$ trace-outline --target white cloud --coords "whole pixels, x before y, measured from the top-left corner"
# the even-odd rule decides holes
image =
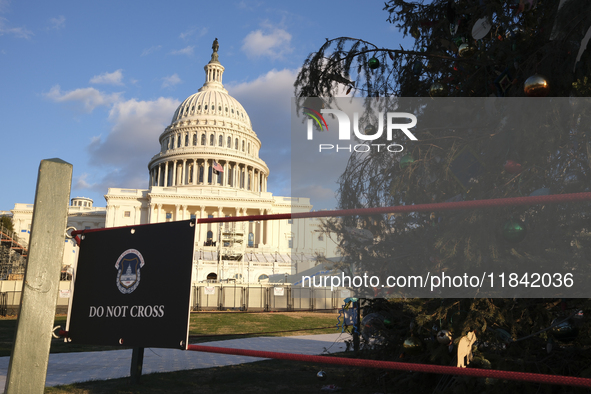
[[[0,17],[0,36],[7,34],[15,36],[17,38],[22,38],[29,39],[35,34],[29,30],[24,27],[11,27],[7,26],[8,19]]]
[[[178,36],[182,39],[186,39],[191,36],[195,35],[199,38],[204,36],[208,32],[208,28],[207,27],[203,27],[199,29],[195,27],[193,27],[182,33]]]
[[[299,119],[291,120],[291,100],[294,94],[293,84],[300,70],[282,69],[284,70],[272,70],[252,81],[225,85],[231,95],[237,99],[244,107],[250,117],[253,128],[262,143],[260,156],[268,165],[270,172],[268,187],[275,195],[302,197],[310,197],[315,209],[334,209],[336,205],[335,192],[337,187],[335,173],[342,174],[341,163],[333,163],[334,158],[323,156],[324,161],[320,161],[315,157],[302,157],[303,148],[294,149],[291,137],[291,128],[293,123],[297,127],[302,126]]]
[[[290,139],[290,120],[291,116],[290,107],[293,94],[293,84],[297,75],[298,70],[272,70],[252,81],[235,84],[230,83],[224,84],[230,94],[234,97],[243,105],[251,120],[253,128],[262,142],[260,157],[265,160],[270,170],[268,190],[280,195],[290,195],[291,181],[291,163],[289,159],[291,154]]]
[[[94,185],[95,184],[92,184],[88,183],[87,178],[88,180],[89,175],[88,173],[84,173],[74,179],[75,181],[73,187],[75,189],[92,189]]]
[[[97,106],[110,106],[119,100],[122,93],[118,93],[106,94],[94,88],[81,88],[70,91],[62,92],[59,85],[56,85],[51,88],[49,92],[44,94],[44,96],[53,101],[58,102],[79,102],[83,104],[86,112],[92,112]]]
[[[242,0],[236,4],[237,8],[251,11],[258,7],[259,7],[264,4],[263,3],[259,1],[246,1]]]
[[[162,78],[163,79],[162,88],[171,87],[178,84],[182,82],[182,81],[176,72],[175,74]]]
[[[141,56],[146,56],[161,49],[163,47],[160,45],[156,45],[158,46],[153,46],[149,48],[143,50]]]
[[[66,19],[63,15],[58,16],[60,17],[54,18],[50,18],[50,20],[51,28],[54,29],[58,30],[64,28]]]
[[[0,12],[6,12],[7,8],[8,9],[10,2],[10,0],[0,0]]]
[[[148,187],[148,172],[146,166],[151,157],[159,152],[158,137],[169,123],[180,101],[170,98],[161,97],[152,101],[140,101],[132,99],[115,103],[110,111],[109,120],[113,125],[107,137],[94,137],[87,147],[90,154],[89,160],[92,165],[106,169],[106,174],[91,184],[84,178],[83,180],[90,184],[93,190],[104,192],[110,187],[143,188]]]
[[[89,82],[93,84],[104,84],[119,85],[123,85],[122,80],[123,76],[122,73],[122,69],[119,69],[111,73],[106,72],[102,74],[98,75],[92,77]]]
[[[286,54],[290,53],[294,50],[290,45],[292,36],[286,30],[266,24],[263,29],[250,32],[244,39],[242,49],[250,58],[265,56],[274,59],[282,58]]]
[[[176,55],[192,55],[194,51],[194,46],[188,46],[179,50],[175,50],[171,51],[171,54]]]

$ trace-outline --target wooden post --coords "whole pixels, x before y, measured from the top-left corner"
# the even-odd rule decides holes
[[[61,268],[62,264],[72,175],[72,165],[59,159],[42,160],[39,168],[29,246],[29,256],[23,284],[21,303],[16,332],[7,375],[5,390],[6,394],[27,393],[43,393],[44,389],[56,307]]]
[[[133,348],[130,374],[131,378],[131,384],[140,384],[140,378],[142,374],[143,363],[144,351],[144,347],[140,347],[136,348]]]

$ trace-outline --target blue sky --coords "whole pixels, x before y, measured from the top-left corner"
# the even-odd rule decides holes
[[[109,187],[148,188],[147,162],[159,150],[158,137],[169,123],[177,106],[204,83],[203,66],[210,60],[212,40],[217,37],[220,43],[219,58],[225,69],[223,81],[230,94],[239,100],[249,114],[255,131],[263,143],[260,155],[270,168],[269,190],[276,195],[290,195],[290,100],[297,71],[308,54],[321,46],[325,39],[346,36],[366,39],[379,46],[396,48],[401,39],[399,31],[388,23],[383,1],[294,2],[250,1],[54,1],[0,0],[0,126],[2,154],[2,170],[0,174],[0,210],[11,210],[15,203],[33,203],[39,162],[43,159],[58,157],[74,165],[71,197],[82,196],[93,198],[96,206],[106,206],[104,195]],[[315,209],[333,208],[335,183],[331,180],[323,187],[300,187],[294,195],[311,197]]]

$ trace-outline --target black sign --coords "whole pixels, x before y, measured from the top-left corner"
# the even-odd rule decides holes
[[[68,330],[72,343],[98,345],[119,345],[131,347],[187,348],[193,249],[195,229],[194,221],[184,221],[111,229],[84,234],[80,244],[80,251],[75,279],[71,310],[68,319]]]

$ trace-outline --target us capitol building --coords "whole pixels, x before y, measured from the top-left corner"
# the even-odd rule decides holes
[[[241,104],[229,94],[222,84],[224,68],[218,59],[218,43],[215,39],[210,62],[205,67],[205,82],[198,92],[186,98],[174,113],[172,120],[159,137],[160,151],[151,158],[148,164],[149,176],[149,189],[109,188],[105,196],[107,207],[95,207],[92,200],[82,197],[72,198],[67,225],[82,229],[123,226],[204,218],[229,217],[304,212],[312,210],[309,198],[298,198],[274,196],[267,190],[267,181],[270,174],[269,168],[259,156],[261,142],[253,129],[249,116]],[[313,267],[318,254],[333,256],[336,245],[329,237],[319,231],[319,219],[258,221],[197,225],[194,247],[193,266],[193,282],[216,281],[260,282],[275,274],[291,275]],[[32,217],[32,204],[16,204],[12,211],[14,230],[27,241]],[[78,249],[73,242],[67,240],[63,266],[75,267]]]

